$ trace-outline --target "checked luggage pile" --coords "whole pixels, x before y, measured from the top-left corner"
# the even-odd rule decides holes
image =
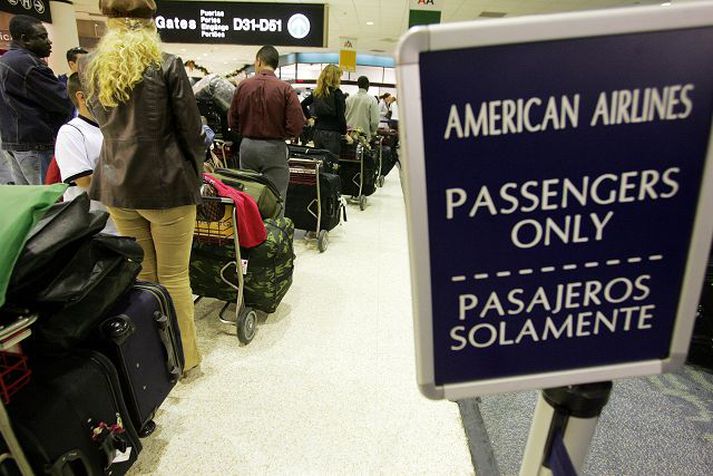
[[[4,365],[14,361],[15,375],[3,372],[3,388],[13,389],[2,395],[11,426],[2,421],[3,440],[17,452],[24,452],[23,456],[13,455],[18,464],[28,463],[36,474],[125,474],[143,448],[139,437],[148,435],[156,428],[152,418],[182,374],[184,362],[180,333],[171,298],[161,285],[136,281],[143,257],[142,248],[131,238],[100,234],[108,217],[106,212],[90,211],[88,198],[82,194],[73,201],[53,204],[65,187],[61,185],[49,187],[0,186],[0,200],[19,205],[0,214],[0,227],[24,238],[2,250],[2,261],[10,266],[11,273],[0,276],[5,291],[0,302],[0,340],[2,347],[0,358]],[[22,352],[15,345],[22,340]]]

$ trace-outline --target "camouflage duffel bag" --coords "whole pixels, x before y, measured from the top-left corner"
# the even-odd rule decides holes
[[[233,242],[228,240],[211,242],[194,239],[192,246],[190,262],[190,280],[193,293],[200,296],[213,298],[225,301],[237,301],[237,290],[224,281],[223,278],[237,286],[237,277],[235,264],[235,252]]]
[[[294,232],[294,226],[290,218],[265,219],[265,225],[267,233],[267,241],[256,247],[241,251],[242,258],[248,260],[247,271],[245,278],[245,300],[247,305],[267,313],[273,313],[289,289],[292,283],[294,266],[293,238]]]

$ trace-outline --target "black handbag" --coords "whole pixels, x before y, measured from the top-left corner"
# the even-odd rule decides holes
[[[66,264],[68,256],[72,256],[83,239],[94,235],[103,229],[108,219],[108,212],[89,211],[90,200],[85,193],[72,200],[53,205],[31,229],[23,249],[15,265],[8,289],[8,295],[16,298],[28,298],[40,287],[59,272]]]
[[[35,350],[44,353],[53,353],[71,349],[80,345],[86,341],[114,304],[134,283],[141,269],[143,250],[133,238],[112,236],[99,234],[85,241],[63,271],[44,289],[37,294],[36,300],[41,306],[40,318],[35,326],[33,343]]]

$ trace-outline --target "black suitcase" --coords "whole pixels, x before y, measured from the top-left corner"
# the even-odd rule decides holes
[[[99,328],[99,349],[110,358],[118,370],[123,391],[133,424],[142,437],[151,434],[155,428],[155,424],[152,420],[157,409],[162,404],[181,376],[184,365],[184,358],[180,332],[174,306],[167,290],[159,284],[144,282],[139,282],[118,301]]]
[[[381,149],[382,158],[380,176],[386,177],[390,172],[396,164],[397,158],[394,151],[391,147],[387,146],[382,146]]]
[[[285,215],[293,221],[295,228],[303,230],[315,230],[317,223],[316,188],[314,184],[306,184],[294,183],[292,179],[288,186]],[[330,231],[340,223],[342,214],[341,195],[341,181],[339,176],[331,173],[320,173],[321,214],[320,230]]]
[[[125,474],[137,458],[142,446],[125,406],[116,369],[105,356],[97,352],[87,352],[49,361],[33,361],[33,381],[15,397],[7,409],[18,439],[35,474],[64,475],[82,474],[91,476],[108,475],[117,476]]]
[[[289,158],[301,158],[318,159],[322,161],[322,171],[328,173],[336,173],[337,169],[338,169],[339,157],[326,149],[322,149],[301,145],[288,144]]]
[[[345,149],[345,144],[343,144],[343,152],[339,162],[339,175],[341,179],[342,189],[342,194],[354,197],[360,196],[361,165],[358,154],[353,154],[350,149]],[[368,150],[364,150],[361,156],[363,161],[363,179],[361,191],[361,195],[366,196],[372,195],[376,190],[376,184],[378,176],[380,172],[378,159],[375,159],[372,152]]]

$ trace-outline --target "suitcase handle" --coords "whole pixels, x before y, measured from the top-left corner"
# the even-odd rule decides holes
[[[46,473],[52,476],[74,476],[87,475],[91,476],[93,473],[88,459],[81,450],[75,449],[67,452],[61,456],[50,466],[46,469]]]
[[[169,317],[157,311],[154,314],[154,320],[156,323],[160,339],[164,347],[166,358],[166,367],[170,377],[170,383],[175,384],[181,376],[181,369],[176,360],[173,342],[171,336],[171,331],[169,327]]]

